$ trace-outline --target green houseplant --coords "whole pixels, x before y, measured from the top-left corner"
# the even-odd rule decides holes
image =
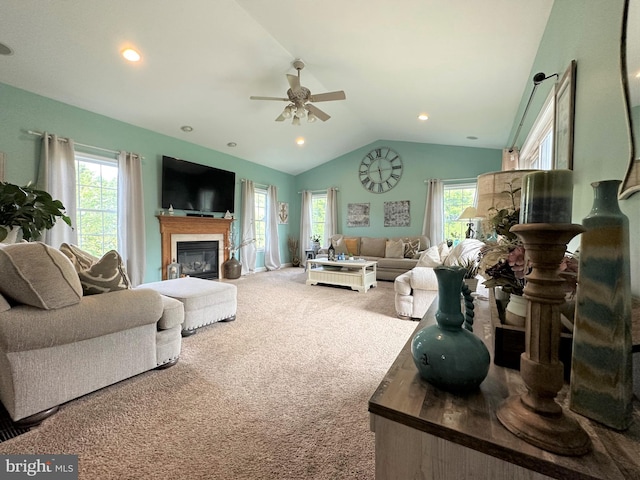
[[[34,188],[29,184],[25,186],[20,186],[0,181],[0,242],[5,240],[11,230],[16,227],[21,229],[23,239],[29,241],[39,239],[42,232],[52,228],[58,219],[62,219],[67,225],[71,226],[71,220],[66,214],[64,206],[61,201],[53,199],[50,194],[45,191]]]

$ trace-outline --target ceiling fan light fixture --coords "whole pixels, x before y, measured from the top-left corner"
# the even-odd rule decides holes
[[[300,118],[296,116],[295,115],[292,121],[292,124],[298,126],[302,125],[301,124],[300,121]]]
[[[303,106],[298,106],[295,113],[295,116],[299,118],[303,118],[306,116],[306,112]]]
[[[311,112],[309,112],[307,116],[307,121],[310,123],[312,123],[316,121],[317,119],[317,117]]]
[[[283,109],[282,116],[285,118],[291,118],[293,109],[291,105],[287,105],[284,110]]]

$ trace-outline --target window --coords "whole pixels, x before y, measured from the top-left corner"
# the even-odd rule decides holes
[[[255,230],[256,249],[259,251],[264,251],[266,242],[267,198],[267,189],[254,188],[255,202],[254,226]]]
[[[475,205],[476,187],[475,183],[444,184],[444,231],[445,239],[454,241],[465,239],[468,221],[466,220],[458,220],[464,209]]]
[[[326,244],[324,237],[325,228],[326,208],[327,196],[325,192],[324,194],[312,194],[312,217],[311,228],[312,236],[318,236],[322,245]]]
[[[523,144],[520,154],[519,169],[537,169],[548,170],[553,168],[553,127],[555,104],[554,95],[555,91],[552,89],[532,127],[530,132]]]
[[[109,250],[118,250],[118,237],[117,233],[118,217],[118,165],[116,160],[93,155],[75,153],[76,165],[77,215],[76,224],[79,247],[96,256],[100,257]]]

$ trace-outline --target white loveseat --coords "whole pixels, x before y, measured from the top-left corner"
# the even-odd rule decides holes
[[[438,284],[433,268],[438,265],[453,266],[470,259],[476,259],[485,243],[474,239],[465,239],[450,250],[445,242],[427,249],[420,257],[415,268],[396,277],[394,284],[396,313],[401,318],[409,318],[422,319],[433,299],[433,291],[438,292]]]

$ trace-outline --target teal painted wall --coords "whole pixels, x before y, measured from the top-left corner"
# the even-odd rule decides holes
[[[573,221],[579,224],[590,210],[593,202],[592,181],[624,178],[630,161],[630,142],[621,76],[620,51],[620,41],[624,0],[556,0],[531,71],[530,79],[538,72],[563,74],[572,59],[577,60],[574,150],[574,190]],[[621,209],[630,218],[632,292],[640,296],[640,193],[620,202]],[[538,89],[523,129],[523,133],[529,130],[553,82],[548,80]],[[531,82],[524,91],[519,113],[514,120],[512,135],[520,119],[532,87]],[[570,248],[576,248],[580,242],[578,238],[571,243]],[[527,135],[522,133],[519,146]]]
[[[294,177],[229,155],[144,129],[24,91],[0,83],[0,150],[6,154],[6,166],[5,179],[10,182],[20,184],[36,180],[40,146],[40,137],[27,134],[27,130],[44,131],[72,138],[77,142],[109,149],[130,151],[143,155],[143,183],[145,203],[146,257],[147,265],[145,281],[161,280],[161,254],[159,224],[155,216],[160,209],[161,201],[160,183],[162,155],[167,155],[236,172],[236,211],[240,209],[241,178],[250,179],[257,183],[278,186],[278,201],[293,203],[297,198]],[[279,225],[280,249],[283,262],[289,261],[286,240],[293,222],[287,225]],[[264,266],[263,254],[258,254],[257,267]]]
[[[501,169],[501,150],[462,147],[381,140],[360,148],[297,176],[296,185],[298,190],[319,190],[334,187],[338,188],[338,218],[340,233],[359,236],[390,237],[420,234],[422,230],[427,190],[426,180],[436,178],[444,180],[451,179],[475,179],[479,174]],[[380,146],[390,147],[400,155],[403,161],[403,174],[398,184],[390,191],[380,194],[369,193],[360,183],[358,173],[360,163],[364,156],[372,149]],[[411,223],[409,227],[384,227],[383,217],[384,201],[410,200]],[[370,227],[347,227],[346,216],[348,203],[370,203]]]

